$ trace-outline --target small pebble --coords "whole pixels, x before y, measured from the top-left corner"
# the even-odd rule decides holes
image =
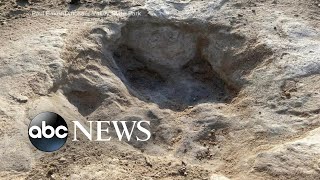
[[[29,98],[28,100],[28,97],[20,95],[16,96],[18,97],[15,97],[16,100],[21,103],[25,103],[28,102]]]
[[[66,158],[62,157],[59,159],[59,162],[64,163],[62,162],[66,162]]]

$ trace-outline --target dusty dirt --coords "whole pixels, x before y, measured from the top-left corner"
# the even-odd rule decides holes
[[[118,0],[102,1],[86,0],[77,5],[71,5],[66,1],[13,0],[0,2],[0,161],[0,179],[208,179],[212,180],[243,179],[320,179],[320,94],[320,0],[261,0],[257,1],[201,0]],[[69,141],[62,149],[53,153],[42,153],[32,146],[27,136],[29,121],[42,111],[56,112],[66,119],[70,127],[73,120],[81,121],[146,120],[151,121],[152,138],[147,142],[120,142],[116,140],[109,142],[88,142],[84,136],[80,142]],[[52,13],[68,13],[56,15]]]

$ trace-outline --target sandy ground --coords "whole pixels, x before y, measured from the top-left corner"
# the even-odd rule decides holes
[[[70,5],[64,1],[0,1],[0,149],[0,179],[210,179],[214,180],[235,179],[319,179],[320,142],[319,138],[320,86],[320,1],[313,0],[255,1],[196,1],[168,1],[84,1],[79,5]],[[69,139],[66,146],[54,153],[42,153],[31,145],[27,136],[27,129],[31,119],[42,111],[55,111],[69,122],[76,119],[82,122],[90,120],[150,120],[153,137],[148,143],[111,141],[107,143],[89,142],[83,137],[83,141],[73,142]],[[85,14],[64,16],[42,15],[46,12],[69,12]],[[132,16],[127,12],[135,12],[140,16]]]

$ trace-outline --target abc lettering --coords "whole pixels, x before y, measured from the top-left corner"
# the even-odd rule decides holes
[[[41,129],[37,126],[32,126],[29,130],[29,136],[33,138],[42,138],[42,135],[45,138],[49,138],[47,139],[54,137],[55,134],[57,137],[62,139],[63,138],[67,137],[67,131],[68,131],[66,127],[61,125],[62,126],[58,126],[55,130],[52,126],[46,126],[46,122],[44,121],[42,121],[42,125]],[[65,132],[61,134],[60,133],[60,132]]]

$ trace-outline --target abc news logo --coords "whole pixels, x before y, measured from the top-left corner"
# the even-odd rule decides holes
[[[28,131],[29,138],[32,144],[39,150],[46,152],[51,152],[56,151],[62,147],[66,143],[68,136],[68,127],[66,121],[59,115],[55,113],[51,112],[43,112],[35,117],[31,122],[29,126]],[[141,125],[146,124],[150,126],[150,121],[131,121],[130,129],[127,125],[128,121],[89,121],[89,129],[85,128],[82,124],[77,121],[72,121],[74,125],[74,136],[72,141],[78,141],[77,134],[78,130],[84,134],[91,142],[93,139],[94,132],[92,128],[95,123],[96,127],[96,139],[93,141],[110,141],[111,137],[106,137],[109,132],[109,128],[102,128],[103,124],[111,127],[113,126],[119,140],[120,141],[124,140],[124,135],[129,142],[132,138],[133,133],[135,128],[139,131],[144,134],[143,138],[138,136],[134,137],[137,141],[147,141],[151,138],[151,134],[149,130]]]

